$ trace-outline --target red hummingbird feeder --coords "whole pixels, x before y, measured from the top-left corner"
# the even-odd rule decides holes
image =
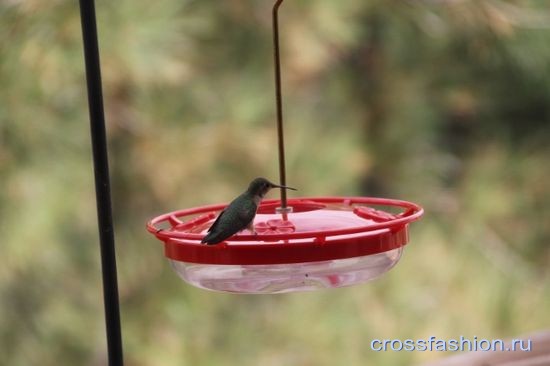
[[[212,290],[237,293],[277,293],[313,290],[348,286],[372,280],[390,270],[399,260],[405,245],[409,242],[408,224],[422,217],[423,209],[414,203],[394,199],[359,197],[310,197],[287,199],[285,189],[281,189],[281,200],[264,200],[259,206],[254,221],[255,234],[245,231],[232,236],[219,244],[207,245],[201,243],[209,228],[227,204],[210,205],[177,211],[158,216],[147,223],[147,230],[164,243],[165,254],[180,277],[188,283],[197,287]],[[286,186],[282,108],[278,24],[278,8],[284,0],[277,0],[273,8],[273,30],[280,184]]]
[[[178,275],[187,282],[198,287],[213,290],[242,293],[277,293],[349,286],[376,278],[390,269],[399,261],[404,247],[408,241],[408,224],[420,218],[423,212],[418,205],[405,201],[377,198],[355,197],[321,197],[317,198],[298,198],[288,200],[288,208],[292,208],[292,212],[279,213],[280,200],[267,200],[260,205],[255,220],[256,235],[248,234],[238,234],[219,244],[210,246],[199,243],[217,215],[226,205],[205,206],[164,214],[150,221],[147,226],[148,231],[164,242],[165,256],[170,259]],[[371,206],[397,209],[401,212],[391,213]]]

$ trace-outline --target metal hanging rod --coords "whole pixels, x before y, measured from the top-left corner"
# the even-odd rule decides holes
[[[284,0],[277,0],[274,5],[272,11],[273,42],[274,50],[275,78],[276,103],[277,117],[278,150],[279,162],[280,185],[286,186],[286,176],[285,157],[284,142],[283,119],[282,103],[281,80],[280,52],[279,41],[278,10],[283,1]],[[287,209],[287,194],[286,189],[280,189],[281,195],[281,208],[283,212]]]

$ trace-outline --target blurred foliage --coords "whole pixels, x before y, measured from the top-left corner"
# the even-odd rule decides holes
[[[163,258],[161,246],[144,230],[144,223],[156,214],[185,207],[229,201],[256,175],[277,179],[277,164],[271,41],[271,1],[228,1],[163,0],[159,2],[99,0],[97,4],[112,176],[125,358],[127,365],[408,365],[443,356],[441,354],[369,351],[371,339],[398,338],[510,337],[550,326],[550,224],[550,128],[550,8],[541,1],[395,0],[287,1],[280,10],[288,181],[304,195],[375,195],[402,198],[421,203],[427,211],[423,220],[412,227],[412,241],[398,267],[372,284],[337,290],[273,296],[237,296],[196,290],[180,281]],[[4,0],[0,4],[0,249],[4,264],[0,268],[0,365],[104,365],[105,349],[101,282],[80,24],[76,1]]]

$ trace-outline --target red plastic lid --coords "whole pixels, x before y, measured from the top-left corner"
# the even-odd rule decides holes
[[[369,255],[384,252],[404,246],[408,241],[408,224],[420,218],[423,213],[422,207],[410,202],[390,199],[359,197],[320,197],[288,199],[288,206],[292,208],[292,212],[283,214],[275,211],[280,204],[280,200],[263,200],[253,221],[257,235],[253,235],[246,230],[217,245],[207,245],[199,243],[220,211],[225,208],[226,204],[198,207],[169,213],[156,217],[147,224],[147,230],[164,242],[166,257],[179,261],[206,264],[229,264],[254,265],[310,262],[348,258]],[[370,206],[384,206],[377,209]],[[400,212],[392,213],[397,208]]]

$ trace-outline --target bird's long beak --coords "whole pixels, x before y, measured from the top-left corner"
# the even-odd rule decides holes
[[[297,189],[290,187],[281,185],[273,184],[272,184],[274,188],[283,188],[292,190],[297,191]]]

